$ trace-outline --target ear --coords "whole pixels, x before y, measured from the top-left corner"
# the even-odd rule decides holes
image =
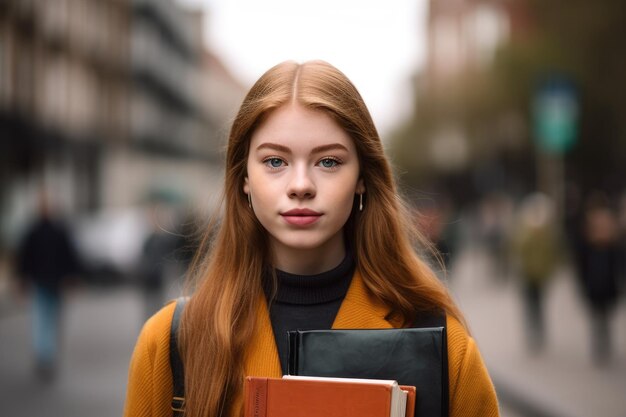
[[[244,179],[244,181],[243,190],[245,194],[249,194],[250,190],[249,183],[247,175]]]
[[[366,190],[363,179],[361,178],[360,178],[357,183],[356,190],[356,194],[363,194],[367,191]]]

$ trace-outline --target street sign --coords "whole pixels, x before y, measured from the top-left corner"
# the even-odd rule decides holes
[[[577,93],[573,84],[568,78],[561,76],[553,76],[542,81],[537,88],[532,105],[534,133],[535,142],[543,152],[555,154],[562,154],[571,149],[576,142],[578,131],[578,123],[579,107]]]

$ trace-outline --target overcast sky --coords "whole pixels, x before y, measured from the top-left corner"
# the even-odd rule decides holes
[[[207,12],[206,40],[209,45],[241,81],[248,87],[266,70],[277,63],[289,59],[300,61],[312,59],[323,59],[338,67],[353,81],[363,96],[382,135],[386,135],[396,122],[407,114],[411,105],[411,76],[424,61],[426,0],[201,0],[177,0],[182,3],[204,8]]]

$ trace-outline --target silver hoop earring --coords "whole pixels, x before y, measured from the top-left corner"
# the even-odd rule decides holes
[[[359,207],[359,211],[363,211],[363,193],[362,193],[358,196],[360,196]]]
[[[249,193],[247,194],[248,200],[248,204],[249,208],[252,208],[251,199],[251,193]]]

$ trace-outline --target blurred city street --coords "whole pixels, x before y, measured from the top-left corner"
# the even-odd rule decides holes
[[[13,306],[13,310],[3,309],[3,315],[0,319],[0,394],[5,405],[3,415],[38,417],[51,416],[118,416],[122,414],[128,363],[142,319],[142,308],[140,294],[124,289],[109,290],[80,290],[69,295],[64,313],[62,354],[57,379],[49,383],[42,382],[36,377],[30,344],[30,314],[25,305]]]
[[[277,0],[241,5],[229,0],[28,0],[0,0],[0,383],[1,417],[120,416],[123,411],[129,360],[143,321],[167,300],[180,295],[180,281],[201,241],[202,232],[218,224],[205,222],[219,212],[225,177],[231,178],[224,161],[233,121],[250,87],[262,72],[286,59],[328,61],[354,80],[371,113],[410,219],[435,252],[415,244],[424,259],[449,270],[444,280],[465,316],[497,389],[503,417],[626,417],[626,72],[623,30],[624,1],[400,0],[384,3],[355,1],[306,3]],[[369,161],[359,150],[359,169],[365,172]]]
[[[571,417],[617,417],[626,415],[626,304],[622,298],[611,325],[613,340],[614,356],[604,368],[594,366],[591,359],[590,326],[587,312],[577,291],[575,278],[568,268],[562,268],[554,278],[546,294],[547,347],[545,351],[532,354],[527,351],[524,336],[524,312],[518,283],[513,277],[509,280],[502,282],[494,278],[492,271],[493,266],[488,257],[479,249],[469,249],[460,255],[451,273],[452,290],[464,313],[497,388],[500,402],[505,408],[503,416],[512,415],[505,412],[510,406],[520,416]]]
[[[466,315],[499,392],[503,417],[623,417],[626,401],[623,395],[626,383],[626,307],[623,302],[613,323],[615,348],[614,360],[605,368],[594,368],[590,358],[588,321],[569,275],[564,269],[555,280],[549,292],[547,313],[548,325],[548,346],[545,352],[530,356],[525,349],[521,304],[514,281],[498,283],[491,278],[489,260],[482,251],[470,249],[460,254],[451,272],[452,289]],[[79,416],[104,417],[122,415],[128,361],[143,318],[143,295],[127,286],[108,289],[79,289],[69,294],[66,305],[62,361],[57,380],[47,384],[39,381],[34,374],[30,346],[30,317],[26,303],[17,302],[3,293],[0,322],[0,390],[6,414],[14,417]],[[170,285],[169,296],[176,296],[178,286]]]

